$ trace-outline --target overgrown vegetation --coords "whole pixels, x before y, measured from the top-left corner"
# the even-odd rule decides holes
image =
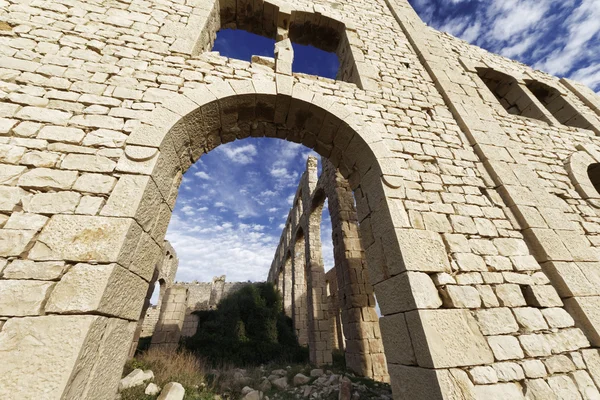
[[[186,392],[185,400],[206,400],[213,399],[215,394],[213,386],[207,384],[205,377],[206,376],[205,367],[195,355],[185,350],[171,350],[153,348],[145,352],[140,353],[137,357],[128,361],[125,366],[123,376],[125,376],[137,368],[144,370],[152,370],[154,374],[154,378],[153,382],[162,388],[169,382],[178,382],[184,386]],[[147,385],[142,385],[121,392],[121,400],[151,400],[157,397],[145,395],[144,390]]]
[[[207,360],[214,366],[225,364],[233,364],[237,366],[248,366],[264,364],[272,362],[306,362],[308,358],[308,350],[300,346],[295,335],[291,319],[284,314],[281,296],[271,283],[257,283],[246,286],[222,300],[216,310],[198,312],[200,320],[198,329],[195,335],[182,341],[181,346]]]

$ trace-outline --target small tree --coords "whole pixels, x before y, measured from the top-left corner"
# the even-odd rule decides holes
[[[284,314],[281,295],[271,283],[253,283],[245,286],[238,291],[222,299],[215,310],[197,312],[199,323],[196,335],[183,340],[182,345],[192,351],[216,364],[229,362],[238,365],[256,365],[274,361],[305,362],[307,358],[307,351],[299,345],[293,329],[291,319]]]

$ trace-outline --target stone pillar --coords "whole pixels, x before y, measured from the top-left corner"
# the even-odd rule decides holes
[[[216,308],[218,304],[221,300],[223,294],[226,277],[227,276],[223,275],[219,277],[213,277],[210,297],[209,304],[209,308],[212,309]]]
[[[326,273],[326,285],[328,300],[329,300],[328,305],[329,307],[328,312],[330,324],[330,331],[332,343],[332,348],[343,351],[345,348],[345,340],[343,334],[341,315],[341,311],[339,307],[337,280],[337,272],[335,266],[331,270]]]
[[[138,321],[134,336],[129,352],[129,358],[134,357],[138,346],[140,337],[144,323],[145,318],[147,311],[150,306],[150,301],[156,284],[160,284],[157,282],[159,271],[155,270],[154,276],[148,288],[139,320]]]
[[[306,267],[305,256],[305,239],[302,235],[297,237],[294,247],[294,254],[292,260],[293,279],[292,292],[294,304],[292,317],[297,338],[300,345],[304,346],[308,346],[308,330],[307,307],[306,298],[307,294],[306,289],[306,276],[305,271]]]
[[[293,300],[292,291],[293,293],[292,286],[293,279],[292,274],[292,258],[288,255],[285,259],[283,269],[283,303],[284,311],[285,315],[292,317],[292,298]]]
[[[325,281],[325,274],[322,256],[322,249],[320,235],[320,226],[323,204],[313,208],[311,207],[312,195],[318,182],[317,167],[317,158],[309,157],[307,161],[307,167],[306,176],[310,193],[303,192],[303,198],[305,213],[307,219],[306,242],[305,254],[307,266],[307,299],[309,326],[309,341],[310,361],[317,365],[330,364],[332,360],[328,318],[328,304]]]
[[[342,326],[345,339],[346,359],[346,366],[357,374],[385,381],[389,379],[378,319],[375,309],[375,301],[373,293],[373,288],[369,281],[366,262],[359,231],[357,214],[354,204],[354,199],[352,191],[348,183],[328,160],[323,160],[323,177],[329,189],[327,195],[332,227],[336,276],[337,299],[341,312]]]
[[[161,305],[161,312],[151,343],[151,347],[177,348],[181,335],[187,307],[187,288],[175,285],[167,290]]]

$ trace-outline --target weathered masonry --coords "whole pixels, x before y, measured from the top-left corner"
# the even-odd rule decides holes
[[[268,280],[274,283],[282,294],[286,314],[292,318],[300,344],[309,346],[310,361],[318,365],[331,364],[335,335],[345,337],[340,347],[345,349],[346,365],[358,374],[380,380],[388,380],[388,375],[373,294],[373,288],[368,280],[367,268],[359,234],[358,219],[353,196],[349,184],[329,161],[324,161],[322,175],[318,177],[316,157],[309,157],[306,171],[302,177],[270,270]],[[321,251],[321,237],[320,232],[322,209],[327,198],[332,225],[335,267],[327,274],[336,276],[326,277]],[[332,292],[338,301],[331,305],[329,297]],[[331,324],[337,321],[340,332],[331,329]],[[336,347],[340,348],[339,340]]]
[[[75,0],[0,0],[0,379],[0,397],[23,399],[113,399],[157,263],[162,262],[164,237],[183,174],[205,153],[224,143],[251,136],[269,136],[303,143],[329,161],[348,182],[354,195],[369,278],[384,317],[379,320],[389,375],[396,399],[511,399],[596,398],[600,381],[600,256],[600,176],[600,99],[583,85],[544,74],[428,28],[405,0],[308,1],[182,0],[79,1]],[[224,58],[209,52],[217,30],[230,25],[278,39],[273,67]],[[341,63],[338,81],[291,73],[292,42],[311,44],[337,53]],[[322,280],[316,264],[305,269]]]

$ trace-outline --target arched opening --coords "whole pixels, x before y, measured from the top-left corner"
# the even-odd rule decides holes
[[[574,108],[558,90],[550,86],[540,82],[532,80],[526,81],[527,87],[542,104],[561,124],[584,129],[592,129],[593,125],[586,119],[582,117],[580,113]]]
[[[400,186],[400,172],[390,163],[380,165],[379,160],[394,158],[368,125],[357,124],[351,112],[319,95],[301,96],[301,88],[280,86],[267,82],[236,81],[200,88],[168,100],[132,132],[115,170],[119,179],[98,216],[53,215],[28,254],[34,260],[69,260],[73,262],[88,262],[92,253],[96,263],[111,271],[122,265],[136,272],[127,272],[129,280],[119,285],[110,285],[108,280],[98,282],[93,288],[104,301],[96,304],[86,303],[86,310],[81,311],[81,293],[70,297],[58,297],[63,288],[55,289],[50,310],[57,314],[89,314],[112,318],[110,327],[99,328],[94,332],[118,328],[127,342],[133,335],[127,333],[128,321],[136,321],[139,317],[146,291],[157,261],[163,257],[161,247],[184,173],[204,154],[227,142],[252,136],[275,137],[304,144],[329,160],[349,181],[356,197],[361,226],[369,235],[367,254],[372,282],[379,284],[391,281],[391,277],[404,275],[408,267],[415,264],[429,272],[449,270],[446,252],[440,249],[441,239],[427,232],[396,228],[404,226],[399,214],[391,212],[399,207],[387,198],[386,191]],[[403,234],[403,240],[413,234],[431,241],[432,247],[425,264],[417,252],[400,253],[400,241],[389,240]],[[431,360],[442,359],[448,350],[432,354],[429,348],[417,349],[425,358],[422,364],[409,364],[412,371],[432,366]],[[100,375],[91,370],[85,377],[91,386],[104,381],[115,387],[119,378]],[[437,320],[446,316],[451,319],[454,310],[426,310]],[[119,370],[125,360],[123,356],[109,360],[103,359],[113,371]],[[413,319],[409,329],[427,339],[427,330],[422,330],[420,321]],[[394,286],[412,296],[409,283],[396,279]],[[421,310],[407,309],[399,306],[389,313],[403,317],[404,312],[422,313]],[[388,297],[388,304],[395,304],[388,291],[382,287],[380,300]],[[110,348],[116,353],[124,347],[122,339]],[[74,361],[65,367],[79,370],[79,361]],[[100,267],[91,266],[87,269],[103,273]],[[187,301],[187,293],[175,294]],[[293,265],[294,270],[304,270],[304,266]],[[461,361],[444,365],[465,365]],[[94,232],[93,243],[89,239],[89,232]],[[73,268],[67,274],[76,273],[78,268]],[[469,317],[462,311],[463,321]],[[86,291],[84,300],[90,298]]]
[[[596,190],[597,191],[599,196],[600,196],[600,163],[593,163],[588,166],[587,171],[588,176],[593,186]]]
[[[543,114],[514,77],[489,68],[477,68],[478,75],[488,88],[493,94],[506,111],[510,114],[541,120],[548,122]]]

